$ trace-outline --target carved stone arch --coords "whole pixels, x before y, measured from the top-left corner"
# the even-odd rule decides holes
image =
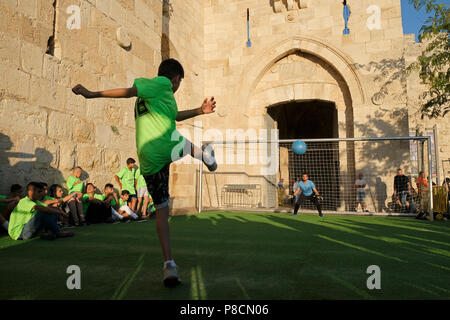
[[[240,82],[239,93],[235,95],[236,100],[234,105],[242,109],[246,110],[250,107],[250,103],[256,87],[261,79],[270,68],[278,61],[284,57],[297,51],[304,52],[316,56],[326,62],[336,70],[344,80],[349,90],[353,109],[357,108],[366,104],[366,100],[365,91],[356,69],[352,60],[343,53],[329,44],[315,38],[300,36],[295,36],[270,47],[261,54],[258,58],[254,59],[255,63],[250,64],[249,66],[242,74]]]

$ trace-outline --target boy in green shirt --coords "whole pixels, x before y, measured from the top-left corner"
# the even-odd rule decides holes
[[[6,196],[0,195],[0,225],[8,232],[8,227],[10,216],[13,210],[20,200],[22,196],[23,191],[22,187],[18,184],[13,184],[10,189],[10,195]]]
[[[137,200],[136,192],[137,180],[135,164],[136,162],[134,159],[130,158],[127,161],[127,166],[125,167],[115,175],[115,179],[119,185],[121,191],[127,190],[130,194],[130,208],[135,211]]]
[[[91,183],[86,184],[86,194],[83,195],[82,199],[83,203],[84,213],[87,222],[92,224],[99,223],[110,222],[111,218],[111,212],[110,207],[106,205],[105,201],[105,196],[101,194],[96,194],[97,188]]]
[[[84,96],[86,98],[130,98],[137,97],[135,106],[136,140],[137,150],[142,174],[146,180],[148,191],[152,197],[156,208],[156,221],[157,231],[164,258],[163,281],[166,286],[174,286],[180,284],[178,273],[178,267],[172,258],[171,251],[169,225],[168,221],[169,213],[169,174],[170,164],[189,154],[196,159],[202,160],[210,171],[216,171],[217,165],[212,148],[204,145],[201,149],[192,144],[176,130],[176,121],[181,121],[201,115],[214,113],[216,105],[214,98],[206,98],[199,108],[179,112],[174,94],[178,89],[184,76],[184,70],[181,64],[173,59],[163,60],[159,67],[158,77],[151,79],[140,78],[135,80],[131,88],[109,90],[97,92],[91,92],[81,85],[75,86],[72,90],[75,94]]]
[[[80,178],[83,171],[81,167],[77,167],[73,169],[73,175],[69,176],[66,182],[70,195],[73,195],[73,199],[68,202],[70,213],[71,222],[76,226],[85,225],[85,221],[83,205],[82,201],[84,184]]]
[[[48,229],[49,233],[41,237],[42,239],[51,240],[58,238],[72,237],[74,233],[66,233],[60,232],[57,226],[57,222],[59,215],[65,215],[65,213],[55,208],[49,207],[45,204],[41,202],[44,197],[44,188],[40,183],[32,182],[27,185],[27,196],[19,201],[19,202],[12,212],[8,230],[10,237],[15,240],[27,240],[34,237],[43,229]]]

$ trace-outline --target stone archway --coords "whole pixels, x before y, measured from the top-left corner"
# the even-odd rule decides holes
[[[240,108],[248,118],[248,127],[256,129],[268,129],[277,128],[277,123],[267,112],[267,108],[294,102],[302,102],[314,100],[327,101],[336,106],[338,127],[337,133],[329,137],[353,137],[354,131],[353,114],[354,110],[365,105],[366,101],[362,84],[351,60],[342,53],[328,45],[316,39],[300,37],[293,37],[274,46],[265,52],[250,69],[242,75],[241,88],[238,97],[239,105],[246,108]],[[354,152],[351,143],[339,148],[339,170],[342,175],[354,175]],[[340,192],[343,193],[352,190],[352,185],[342,185]],[[348,208],[350,204],[342,203],[340,209]],[[287,155],[287,150],[280,150],[280,158],[283,154]],[[281,167],[276,179],[281,178]]]

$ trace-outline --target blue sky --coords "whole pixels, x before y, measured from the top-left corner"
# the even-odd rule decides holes
[[[420,11],[416,11],[413,6],[413,5],[409,3],[409,0],[402,0],[402,6],[403,28],[405,34],[410,34],[412,33],[416,34],[416,41],[418,41],[419,30],[426,20],[428,16],[424,8]],[[450,6],[450,0],[441,0],[437,3],[444,3]]]

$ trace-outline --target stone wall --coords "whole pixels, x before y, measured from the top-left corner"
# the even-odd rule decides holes
[[[450,146],[446,139],[450,130],[447,119],[435,121],[421,120],[416,114],[420,86],[416,76],[406,77],[405,67],[418,53],[421,47],[413,43],[413,37],[403,35],[400,0],[378,0],[374,8],[372,0],[351,1],[348,35],[343,35],[344,25],[341,1],[313,0],[263,1],[259,0],[171,0],[2,0],[0,4],[0,101],[0,174],[3,178],[0,193],[6,193],[9,185],[16,182],[23,184],[31,180],[44,180],[49,183],[64,182],[73,166],[80,165],[87,171],[87,179],[102,188],[124,164],[128,157],[136,157],[133,111],[134,99],[114,100],[85,100],[72,94],[71,88],[80,82],[92,91],[131,86],[135,77],[153,77],[162,58],[171,57],[179,59],[184,66],[186,75],[176,96],[180,111],[198,107],[205,96],[215,96],[218,102],[217,113],[180,123],[179,130],[197,144],[201,138],[200,130],[216,129],[202,138],[207,140],[219,135],[226,139],[226,129],[270,129],[276,126],[265,108],[278,103],[309,99],[319,99],[335,102],[338,112],[338,137],[361,137],[406,136],[417,127],[439,126],[439,149],[441,159],[450,158]],[[198,162],[186,160],[172,165],[171,190],[174,208],[193,208],[198,205]],[[383,162],[373,162],[367,171],[379,172],[388,185],[388,193],[392,192],[390,182],[397,166],[409,167],[408,144],[398,144],[395,149],[373,149],[374,154],[383,151]],[[242,183],[252,180],[259,168],[245,164],[221,165],[220,170],[246,173],[231,179]],[[347,161],[355,163],[355,171],[362,170],[360,155],[347,159],[348,150],[341,150],[343,167],[347,167]],[[250,8],[250,38],[253,46],[247,47],[247,8]],[[212,177],[210,188],[221,190]]]
[[[85,178],[102,189],[106,182],[114,182],[113,175],[123,166],[129,157],[137,158],[135,144],[134,121],[134,99],[112,100],[86,100],[73,94],[70,88],[79,83],[94,91],[115,88],[130,87],[136,77],[155,77],[162,55],[162,32],[170,30],[171,56],[178,57],[187,70],[180,92],[177,96],[181,109],[200,105],[203,94],[203,72],[202,68],[203,42],[202,24],[203,14],[201,2],[191,4],[184,1],[174,2],[170,19],[164,18],[162,1],[143,0],[57,0],[55,9],[52,0],[9,0],[0,2],[0,73],[2,77],[0,84],[0,175],[2,179],[0,193],[5,194],[12,183],[24,184],[34,179],[51,183],[63,183],[74,166],[81,166],[86,172]],[[49,38],[54,34],[54,52],[48,51]],[[170,29],[163,27],[170,24]]]

